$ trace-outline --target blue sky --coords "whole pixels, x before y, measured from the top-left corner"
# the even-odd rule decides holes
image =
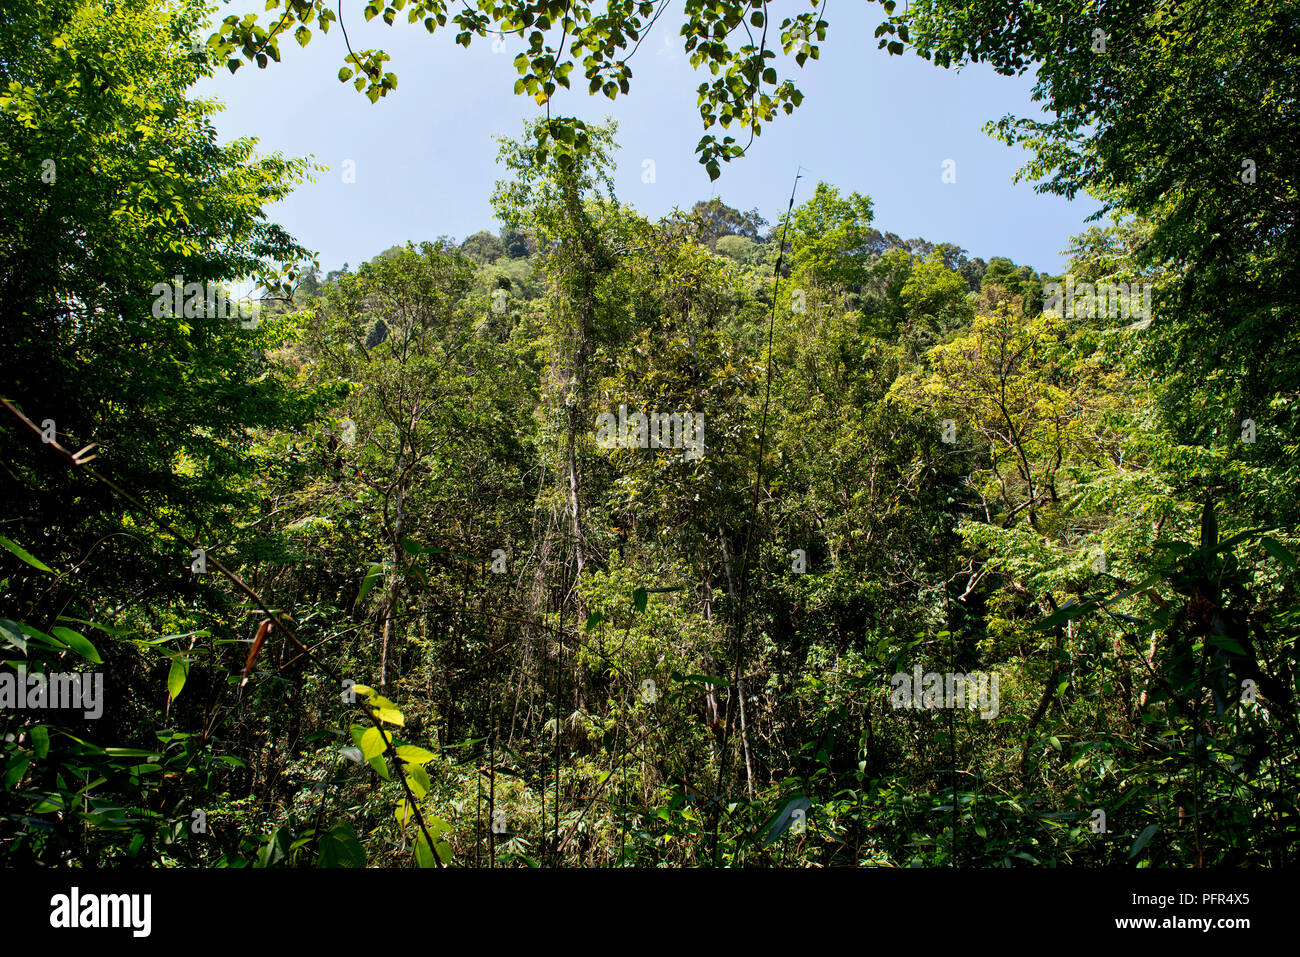
[[[618,121],[617,197],[653,219],[712,196],[775,220],[784,209],[797,166],[806,170],[795,202],[807,199],[818,179],[873,198],[876,228],[936,242],[952,242],[985,259],[998,254],[1052,273],[1064,270],[1061,251],[1098,205],[1087,197],[1068,202],[1011,180],[1028,155],[1000,144],[980,128],[1005,114],[1036,115],[1031,77],[1000,77],[984,67],[944,71],[912,55],[894,58],[877,49],[873,34],[880,8],[861,3],[828,7],[825,17],[831,25],[819,60],[789,67],[806,98],[799,109],[767,126],[743,159],[724,165],[722,177],[712,184],[694,155],[701,132],[695,89],[709,74],[692,70],[669,9],[632,59],[632,92],[613,101],[578,90],[559,92],[551,111],[597,122],[610,115]],[[488,200],[497,177],[495,135],[519,136],[524,120],[545,113],[529,97],[515,95],[513,58],[523,46],[518,38],[496,44],[476,37],[469,50],[456,45],[452,28],[429,35],[420,24],[365,22],[356,3],[344,3],[345,24],[354,50],[378,48],[388,51],[399,88],[375,104],[336,77],[346,51],[337,25],[302,48],[289,37],[281,44],[283,62],[261,70],[245,65],[233,76],[223,69],[195,91],[226,104],[215,120],[220,137],[255,136],[263,153],[276,150],[330,167],[269,212],[304,245],[319,252],[324,270],[357,264],[396,244],[450,235],[460,239],[483,228],[499,231]],[[943,162],[955,160],[956,183],[942,183]],[[355,183],[342,181],[346,160],[355,163]],[[654,182],[643,182],[647,159],[654,162]],[[805,7],[776,5],[778,17]]]

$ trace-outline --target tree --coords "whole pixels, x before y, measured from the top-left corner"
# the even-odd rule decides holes
[[[761,217],[756,209],[743,213],[723,203],[720,199],[715,198],[708,201],[697,202],[690,213],[701,221],[701,239],[706,246],[712,250],[717,248],[717,243],[720,238],[728,236],[735,236],[757,241],[761,241],[760,232],[768,222]]]
[[[920,0],[883,27],[941,66],[985,62],[1006,76],[1036,70],[1035,98],[1045,103],[1051,119],[1005,117],[988,127],[1006,142],[1030,148],[1032,157],[1019,176],[1039,181],[1038,190],[1070,197],[1085,191],[1103,201],[1104,211],[1140,220],[1146,233],[1133,251],[1132,272],[1154,274],[1160,319],[1139,342],[1141,356],[1160,381],[1162,415],[1181,441],[1201,449],[1220,445],[1249,419],[1266,438],[1249,451],[1253,459],[1283,463],[1282,437],[1298,434],[1300,407],[1290,400],[1300,359],[1300,334],[1294,321],[1300,277],[1296,211],[1300,206],[1300,161],[1291,145],[1299,137],[1300,54],[1292,40],[1300,28],[1300,9],[1285,1],[1216,0],[1195,8],[1162,0],[1097,5],[1077,0],[1045,7],[938,0]]]
[[[505,254],[514,259],[530,257],[536,254],[538,247],[535,231],[527,229],[505,229],[501,235],[501,241]]]
[[[490,264],[506,252],[502,239],[488,231],[484,230],[467,237],[460,246],[460,252],[479,264]]]
[[[849,287],[861,285],[870,256],[869,242],[871,237],[870,225],[874,216],[871,200],[855,192],[842,199],[837,188],[819,181],[811,198],[795,207],[790,217],[791,268],[807,277],[819,286]]]
[[[936,250],[925,260],[915,264],[900,291],[900,297],[907,311],[910,335],[914,343],[929,345],[951,332],[968,325],[973,318],[973,308],[968,298],[966,284],[960,276],[945,265],[941,253]]]
[[[212,122],[215,104],[187,96],[188,87],[212,69],[190,44],[206,13],[199,0],[129,0],[111,7],[78,0],[36,0],[0,14],[0,295],[3,299],[5,397],[41,427],[40,437],[0,409],[0,495],[5,500],[4,541],[25,541],[42,556],[33,563],[6,549],[1,633],[6,663],[49,674],[93,664],[108,674],[113,700],[93,721],[77,713],[9,712],[0,752],[6,771],[3,807],[5,859],[55,865],[101,866],[148,854],[190,824],[188,801],[202,792],[212,798],[230,767],[210,750],[204,713],[216,717],[232,668],[230,624],[246,619],[245,608],[212,584],[214,561],[235,565],[258,520],[255,479],[283,466],[256,443],[258,435],[310,421],[322,401],[317,391],[291,388],[292,372],[276,351],[289,336],[287,320],[248,302],[248,281],[284,297],[309,254],[266,217],[266,207],[287,195],[308,169],[303,161],[255,155],[253,140],[219,143]],[[141,779],[136,758],[122,759],[115,746],[138,739],[158,748],[156,774]],[[191,662],[222,660],[220,680],[189,674]],[[76,466],[52,452],[55,442],[76,456]],[[173,859],[195,860],[202,852],[177,849]],[[181,721],[196,733],[170,734]]]
[[[269,354],[283,327],[234,292],[235,284],[252,281],[284,294],[308,253],[265,217],[264,207],[285,196],[308,169],[304,161],[256,156],[250,139],[220,145],[210,121],[215,105],[186,97],[187,86],[212,71],[205,57],[192,54],[189,37],[203,20],[202,4],[133,0],[108,17],[94,2],[26,3],[0,31],[0,57],[9,85],[0,96],[0,292],[5,304],[7,395],[38,422],[50,420],[59,440],[76,448],[97,443],[101,467],[151,505],[171,512],[215,547],[246,504],[239,480],[260,466],[249,442],[250,430],[309,418],[314,399],[288,391],[282,368]],[[138,586],[175,588],[183,560],[174,547],[136,541],[136,520],[123,517],[123,504],[102,486],[87,486],[26,437],[8,428],[0,431],[0,457],[13,464],[0,475],[0,494],[22,511],[18,536],[40,533],[54,562],[79,558],[87,535],[109,536],[85,573],[125,593]]]

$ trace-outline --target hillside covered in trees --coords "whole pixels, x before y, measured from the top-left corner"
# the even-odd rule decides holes
[[[1277,3],[1245,18],[1242,4],[1102,4],[1114,76],[1079,67],[1089,44],[979,19],[998,4],[915,2],[888,33],[943,64],[1037,58],[1059,125],[997,126],[1010,143],[1032,140],[1039,176],[1106,200],[1107,217],[1071,238],[1062,275],[886,231],[867,196],[805,177],[777,222],[712,199],[652,222],[614,195],[615,127],[537,120],[501,144],[495,230],[395,247],[329,273],[262,211],[308,174],[307,163],[216,140],[209,104],[185,92],[211,70],[198,2],[39,0],[3,17],[0,38],[0,298],[5,305],[0,452],[0,859],[6,866],[929,866],[1278,865],[1296,862],[1300,370],[1296,326],[1296,13]],[[1164,44],[1138,61],[1124,39],[1158,32]],[[254,303],[233,290],[252,276],[263,292]]]

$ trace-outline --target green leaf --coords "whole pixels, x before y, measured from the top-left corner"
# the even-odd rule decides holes
[[[409,764],[407,768],[406,780],[408,785],[417,798],[422,798],[430,791],[432,786],[428,774],[422,766],[417,764]]]
[[[290,842],[288,828],[283,826],[269,836],[257,855],[255,867],[268,868],[285,859],[287,855],[287,849]]]
[[[430,848],[422,832],[417,837],[415,852],[417,866],[421,868],[432,868],[436,867],[436,862],[434,857],[434,853]]]
[[[390,700],[378,695],[373,695],[369,702],[371,714],[382,722],[399,726],[404,726],[404,719],[402,714]]]
[[[7,619],[0,619],[0,636],[7,642],[23,654],[26,654],[27,642],[20,631],[15,624]]]
[[[172,659],[167,682],[168,691],[170,699],[174,702],[186,683],[190,663],[182,656],[178,655]]]
[[[39,570],[49,573],[53,573],[53,569],[37,559],[24,549],[6,537],[0,536],[0,545],[15,555],[20,559],[29,565]]]
[[[1098,603],[1094,601],[1080,603],[1072,599],[1062,606],[1058,610],[1041,621],[1035,626],[1035,630],[1044,630],[1056,627],[1066,622],[1090,613],[1098,607]]]
[[[37,804],[33,809],[32,813],[37,814],[41,814],[65,810],[68,806],[62,795],[53,794]]]
[[[396,747],[397,755],[406,763],[416,765],[422,765],[437,758],[434,753],[417,746],[403,744]]]
[[[1149,842],[1158,830],[1158,824],[1151,824],[1140,833],[1132,846],[1128,856],[1130,859],[1136,856]]]
[[[10,763],[6,770],[4,778],[4,789],[9,790],[14,788],[29,766],[32,759],[31,755],[24,754],[19,756]]]
[[[321,836],[316,864],[320,868],[364,868],[366,864],[366,854],[349,821],[344,820],[337,823]]]
[[[109,626],[87,620],[63,616],[59,616],[58,620],[79,624],[94,628],[114,637],[125,637],[133,633],[132,629]],[[192,635],[207,636],[211,633],[204,630],[183,635],[169,635],[153,641],[163,641],[180,637],[188,637]]]
[[[1267,553],[1275,559],[1287,567],[1294,568],[1298,567],[1296,559],[1285,547],[1275,540],[1265,535],[1261,540],[1261,544]]]
[[[1201,527],[1201,549],[1208,554],[1214,551],[1218,540],[1217,522],[1214,513],[1213,502],[1207,502],[1203,509]]]
[[[356,602],[359,605],[365,598],[369,594],[382,570],[382,565],[379,563],[371,563],[368,572],[362,581]]]
[[[367,761],[383,754],[385,750],[384,739],[379,729],[371,727],[363,730],[357,743],[362,751],[363,756]]]
[[[795,812],[801,810],[805,812],[811,808],[811,801],[803,796],[798,796],[789,800],[772,819],[769,825],[763,843],[764,847],[770,845],[783,835],[793,821]]]
[[[103,663],[103,660],[92,643],[78,632],[63,626],[56,626],[50,630],[53,635],[63,641],[71,648],[89,660],[95,663]]]
[[[1225,635],[1209,635],[1206,640],[1211,645],[1228,650],[1236,654],[1248,657],[1248,652],[1237,640]]]
[[[647,590],[643,587],[639,587],[633,590],[632,597],[635,608],[638,612],[643,613],[646,611],[647,603]]]
[[[598,611],[593,611],[586,621],[584,628],[586,630],[590,630],[603,620],[602,614]]]
[[[36,726],[31,729],[30,736],[32,743],[34,752],[37,759],[44,759],[49,752],[49,734],[47,729],[43,726]]]

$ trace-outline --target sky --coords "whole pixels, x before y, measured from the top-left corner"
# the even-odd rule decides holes
[[[1053,274],[1065,270],[1062,252],[1099,204],[1085,196],[1070,202],[1012,181],[1030,154],[998,142],[981,128],[1004,115],[1041,116],[1031,97],[1032,76],[1000,77],[984,66],[945,71],[910,53],[898,58],[878,49],[873,35],[880,7],[861,3],[829,5],[824,17],[831,25],[818,60],[787,67],[806,98],[793,114],[767,124],[744,158],[724,164],[721,179],[711,183],[693,153],[703,131],[695,90],[710,74],[693,71],[672,17],[680,1],[663,14],[632,60],[631,95],[590,97],[580,79],[552,100],[552,113],[601,123],[608,116],[618,120],[616,196],[651,219],[714,197],[742,210],[756,209],[771,222],[784,212],[797,169],[803,168],[795,203],[806,200],[819,180],[873,199],[876,228],[937,243],[949,241],[986,260],[996,254]],[[355,0],[342,6],[353,50],[385,49],[399,87],[376,103],[336,78],[347,50],[337,24],[302,48],[288,36],[281,41],[282,62],[261,70],[246,64],[233,75],[223,68],[194,91],[225,104],[214,120],[220,139],[255,136],[262,151],[307,158],[327,168],[267,212],[319,258],[323,271],[361,263],[393,245],[499,229],[488,200],[499,177],[496,136],[519,137],[525,121],[545,113],[530,97],[514,94],[514,57],[525,45],[519,38],[475,39],[468,49],[455,45],[453,27],[429,34],[400,15],[391,27],[377,17],[367,24]],[[777,3],[772,9],[777,17],[805,9],[803,5]],[[942,182],[945,160],[954,160],[955,182]],[[244,10],[236,3],[220,8],[219,15]]]

